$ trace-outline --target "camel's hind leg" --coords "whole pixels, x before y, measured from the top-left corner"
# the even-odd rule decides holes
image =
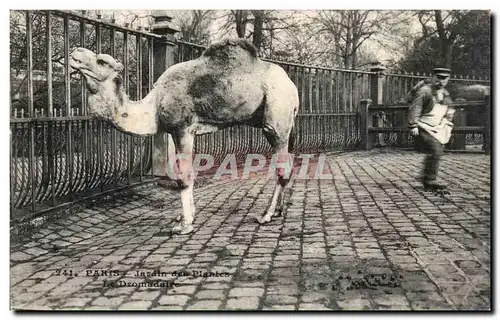
[[[265,125],[263,131],[273,150],[273,157],[270,170],[276,168],[277,179],[275,189],[270,203],[265,213],[258,220],[259,223],[263,224],[271,221],[272,217],[282,212],[284,205],[284,194],[287,186],[292,177],[293,159],[289,152],[289,141],[291,129],[280,132],[276,130],[275,126],[269,125]]]
[[[178,183],[180,188],[180,192],[182,207],[182,214],[180,220],[179,217],[175,219],[181,223],[173,228],[173,233],[187,234],[193,231],[192,223],[193,223],[195,216],[195,206],[193,197],[194,177],[195,179],[192,160],[193,162],[192,155],[194,144],[194,137],[192,134],[183,132],[172,136],[174,140],[178,157],[177,161],[178,177]]]

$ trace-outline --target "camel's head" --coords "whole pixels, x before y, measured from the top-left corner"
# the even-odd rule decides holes
[[[88,89],[92,92],[97,92],[99,87],[100,83],[117,78],[118,74],[123,70],[123,65],[115,60],[113,57],[107,54],[96,54],[90,50],[83,48],[77,48],[71,53],[70,60],[70,66],[74,69],[79,71],[85,78],[88,84]]]

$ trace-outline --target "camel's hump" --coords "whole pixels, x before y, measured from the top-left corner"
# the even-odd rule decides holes
[[[245,39],[227,39],[211,44],[202,54],[202,56],[207,57],[215,57],[219,58],[228,57],[234,57],[238,56],[242,54],[246,54],[253,58],[257,59],[258,55],[256,47],[249,41]]]

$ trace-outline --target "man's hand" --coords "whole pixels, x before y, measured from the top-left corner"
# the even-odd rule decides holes
[[[418,127],[414,127],[416,128],[412,128],[410,131],[410,135],[414,137],[419,135],[419,131]]]

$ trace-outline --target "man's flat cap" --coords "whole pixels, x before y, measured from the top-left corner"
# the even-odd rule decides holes
[[[438,67],[433,69],[433,74],[438,75],[446,76],[450,76],[451,70],[447,68],[444,68]]]

